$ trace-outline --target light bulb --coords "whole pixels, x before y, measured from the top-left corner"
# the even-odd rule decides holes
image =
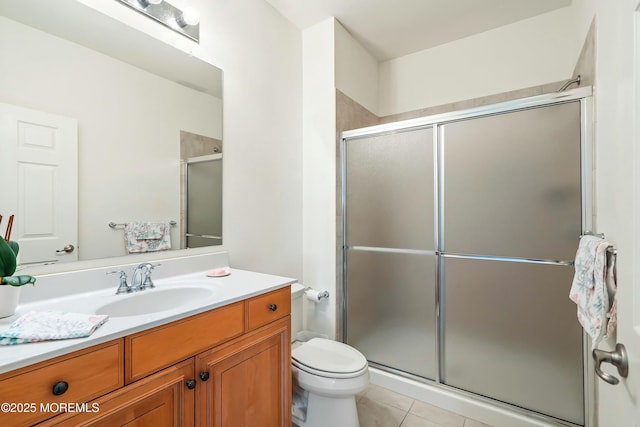
[[[177,18],[176,21],[180,27],[193,26],[197,25],[199,22],[199,18],[197,12],[191,8],[187,8],[183,11],[182,15]]]
[[[138,2],[142,7],[146,9],[150,4],[156,5],[160,4],[164,0],[138,0]]]

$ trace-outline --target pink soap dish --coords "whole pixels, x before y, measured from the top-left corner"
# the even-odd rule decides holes
[[[205,273],[209,277],[222,277],[229,276],[231,273],[230,268],[226,267],[224,268],[219,268],[210,270]]]

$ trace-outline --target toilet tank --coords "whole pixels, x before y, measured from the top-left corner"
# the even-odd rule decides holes
[[[303,330],[303,304],[304,286],[298,283],[291,284],[291,340],[294,341],[298,335],[298,331],[299,332]]]

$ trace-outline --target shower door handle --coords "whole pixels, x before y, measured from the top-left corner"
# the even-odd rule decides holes
[[[628,377],[628,357],[624,344],[618,343],[615,350],[610,352],[597,349],[594,349],[592,353],[595,363],[595,370],[597,375],[603,380],[611,385],[615,385],[619,383],[619,379],[601,370],[600,366],[604,362],[610,363],[616,367],[620,376],[624,378]]]

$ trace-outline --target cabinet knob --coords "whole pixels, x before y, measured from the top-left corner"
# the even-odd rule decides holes
[[[196,381],[193,379],[191,379],[186,381],[186,385],[188,389],[194,389],[196,386]]]
[[[210,375],[208,371],[202,371],[204,372],[200,372],[199,376],[202,381],[207,381],[209,379]]]
[[[275,312],[277,309],[277,305],[275,304],[270,304],[268,308],[270,308],[268,309]]]
[[[67,391],[69,386],[67,382],[63,381],[59,381],[53,385],[52,392],[54,395],[58,396],[63,394]]]

